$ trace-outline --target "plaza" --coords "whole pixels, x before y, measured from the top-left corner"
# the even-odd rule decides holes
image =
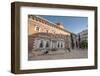
[[[49,51],[49,53],[48,54],[44,54],[41,52],[30,52],[29,55],[28,60],[47,60],[60,59],[77,59],[84,58],[88,58],[88,53],[87,49],[74,49],[69,52],[66,48],[66,50],[61,50],[53,51]]]

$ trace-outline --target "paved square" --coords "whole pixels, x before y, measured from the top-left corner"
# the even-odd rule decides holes
[[[36,52],[32,51],[34,52],[29,52],[28,56],[28,60],[49,60],[62,59],[77,59],[84,58],[88,58],[88,50],[86,49],[73,49],[75,50],[71,50],[70,52],[67,50],[61,50],[53,51],[49,51],[49,53],[48,54],[44,54],[40,52]]]

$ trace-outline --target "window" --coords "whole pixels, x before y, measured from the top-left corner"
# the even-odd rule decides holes
[[[58,44],[58,49],[59,47],[59,42]]]
[[[39,32],[40,31],[40,27],[38,26],[37,26],[34,28],[36,29],[34,30]]]
[[[52,33],[55,34],[55,30],[52,30]]]
[[[39,31],[39,27],[36,27],[36,30]]]
[[[40,43],[39,47],[42,48],[43,48],[43,41],[40,41]]]
[[[47,49],[49,46],[49,42],[47,40],[46,45]]]
[[[61,48],[63,48],[63,43],[61,43]]]

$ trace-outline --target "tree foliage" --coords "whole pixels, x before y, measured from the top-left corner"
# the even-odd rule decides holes
[[[80,48],[88,48],[88,44],[86,40],[82,41],[80,43]]]

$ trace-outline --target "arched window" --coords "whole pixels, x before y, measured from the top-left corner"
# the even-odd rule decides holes
[[[61,42],[61,48],[63,48],[63,44]]]
[[[49,45],[49,41],[46,42],[46,46],[48,49]]]
[[[39,47],[42,48],[43,48],[43,41],[41,39]]]
[[[58,49],[60,47],[58,42]]]
[[[55,34],[55,30],[52,30],[52,33]]]
[[[40,27],[39,26],[35,26],[35,31],[39,31],[38,32],[40,31]]]

